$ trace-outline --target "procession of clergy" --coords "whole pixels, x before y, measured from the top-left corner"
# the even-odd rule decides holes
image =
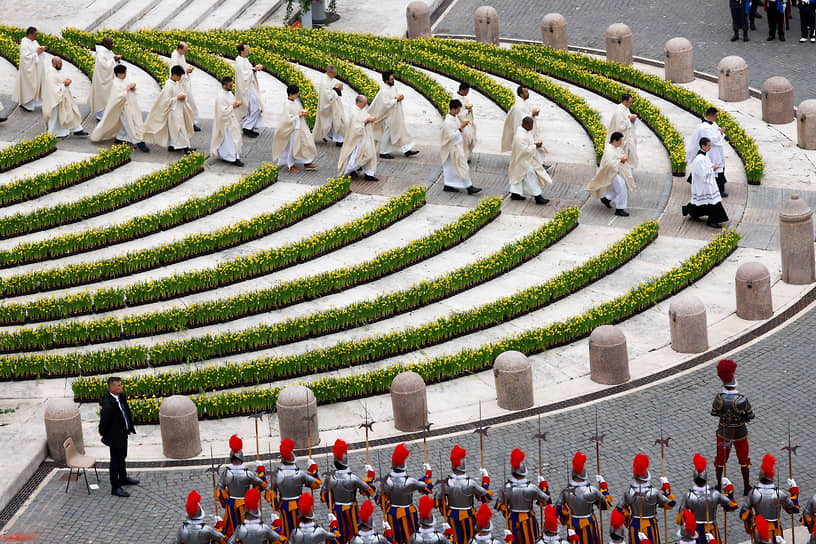
[[[272,156],[278,167],[287,167],[290,172],[316,168],[316,141],[333,142],[341,148],[337,173],[374,182],[378,158],[393,159],[396,152],[410,157],[419,153],[409,132],[403,108],[404,95],[397,90],[393,71],[383,71],[381,88],[369,107],[366,96],[358,94],[351,112],[346,114],[342,100],[343,84],[336,79],[337,68],[329,65],[320,83],[315,125],[312,133],[305,119],[310,113],[301,104],[298,85],[287,85],[283,119],[273,137]],[[171,151],[191,152],[192,133],[198,130],[198,110],[192,92],[190,75],[194,68],[186,62],[187,43],[180,42],[170,58],[169,78],[144,121],[135,96],[136,85],[128,80],[127,68],[113,52],[113,40],[108,36],[97,45],[89,104],[99,123],[90,135],[91,141],[127,142],[148,153],[147,143],[165,146]],[[31,26],[21,41],[18,80],[13,99],[27,112],[41,106],[47,130],[58,137],[86,135],[75,97],[70,92],[71,79],[61,76],[62,59],[52,56],[49,67],[37,40],[37,30]],[[257,73],[265,67],[249,63],[249,45],[240,42],[234,65],[235,79],[223,77],[215,103],[210,155],[241,167],[242,137],[256,138],[262,125],[262,109]],[[542,187],[553,182],[544,163],[546,149],[541,141],[546,129],[538,108],[532,107],[529,89],[519,85],[515,103],[506,116],[500,150],[511,153],[508,172],[511,200],[525,200],[529,196],[542,206],[550,201],[542,195]],[[716,125],[717,110],[712,107],[689,141],[687,152],[691,186],[691,201],[681,209],[684,216],[706,217],[708,225],[719,229],[728,218],[720,201],[725,194],[723,130]],[[614,112],[608,128],[608,139],[598,171],[586,189],[617,215],[625,218],[629,192],[635,188],[632,168],[638,168],[637,141],[637,115],[631,113],[632,96],[625,94]],[[478,139],[472,104],[465,102],[471,86],[462,82],[452,97],[442,126],[440,148],[445,191],[475,194],[482,190],[471,183],[470,157]]]

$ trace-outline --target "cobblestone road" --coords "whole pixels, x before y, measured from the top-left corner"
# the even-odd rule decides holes
[[[81,481],[73,484],[67,494],[59,471],[7,529],[9,536],[27,532],[39,542],[167,542],[182,519],[185,496],[193,487],[203,494],[205,510],[212,514],[209,475],[201,469],[192,470],[136,470],[131,472],[142,480],[141,486],[130,489],[134,496],[124,499],[109,496],[106,470],[101,473],[100,489],[88,496]],[[667,472],[677,494],[689,487],[692,455],[698,451],[709,458],[713,458],[715,420],[709,416],[710,402],[721,386],[712,363],[658,385],[597,403],[600,430],[605,437],[601,452],[601,471],[617,499],[630,479],[632,458],[641,450],[652,457],[651,471],[656,483],[660,471],[659,448],[653,444],[659,436],[658,422],[662,411],[665,435],[672,437],[667,454]],[[740,364],[737,375],[742,389],[751,399],[758,420],[751,426],[751,454],[756,468],[764,454],[770,452],[780,458],[778,468],[784,484],[788,461],[782,456],[787,422],[791,421],[795,443],[801,446],[794,460],[794,472],[805,499],[816,491],[816,469],[812,462],[816,455],[816,433],[811,424],[814,410],[812,400],[816,392],[816,372],[810,364],[814,348],[813,330],[816,326],[816,308],[809,309],[804,315],[767,337],[739,351],[734,357]],[[585,406],[542,417],[541,424],[549,440],[544,444],[545,475],[554,491],[563,485],[573,452],[580,448],[588,454],[590,475],[595,459],[588,439],[594,432],[596,406]],[[536,451],[532,436],[536,431],[536,420],[490,428],[485,445],[485,460],[497,486],[504,476],[503,468],[512,447],[521,447],[528,453],[528,465],[535,473]],[[469,450],[469,465],[475,473],[479,462],[477,434],[468,434],[429,440],[429,460],[438,471],[454,442]],[[416,473],[422,466],[422,441],[408,444],[415,452],[409,459],[409,471]],[[735,514],[728,517],[731,542],[746,540]],[[353,468],[360,470],[365,457],[360,451],[351,454]],[[385,468],[390,459],[391,446],[381,450],[380,457]],[[741,488],[736,462],[733,458],[728,469]],[[668,542],[676,542],[673,528]],[[320,455],[321,471],[327,461]],[[371,455],[375,469],[377,456]],[[501,519],[494,523],[501,530]]]
[[[793,83],[796,104],[806,99],[816,97],[816,43],[799,44],[800,31],[798,8],[794,8],[786,42],[766,42],[768,32],[767,19],[757,20],[757,31],[750,31],[751,42],[731,42],[731,21],[727,0],[458,0],[434,30],[439,33],[474,34],[473,12],[482,5],[492,5],[499,13],[500,36],[509,38],[541,40],[540,22],[545,13],[558,12],[567,18],[569,43],[573,45],[605,49],[605,29],[614,22],[626,22],[633,31],[634,55],[662,60],[665,41],[676,36],[683,36],[692,41],[695,49],[695,69],[714,74],[719,60],[728,55],[740,55],[748,62],[751,85],[759,89],[766,78],[773,76],[784,76]]]

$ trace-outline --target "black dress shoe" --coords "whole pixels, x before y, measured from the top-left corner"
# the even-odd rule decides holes
[[[480,188],[473,186],[471,186],[467,188],[467,193],[470,195],[476,194],[482,191],[482,188]]]
[[[114,139],[114,144],[118,145],[119,144],[126,143],[122,140],[116,139]]]
[[[600,200],[606,207],[611,209],[611,201],[607,198],[602,196]]]
[[[113,495],[121,497],[128,497],[131,495],[120,487],[119,488],[113,489],[111,493]]]
[[[243,161],[239,160],[241,159],[237,159],[234,161],[232,161],[232,164],[237,165],[235,166],[243,167],[244,165]]]
[[[354,171],[350,173],[349,172],[348,176],[353,179],[358,177],[358,175],[357,171]]]
[[[445,185],[444,184],[443,191],[448,192],[459,192],[459,189],[451,186]]]
[[[0,117],[0,123],[5,122],[7,119],[7,117]]]
[[[614,214],[618,216],[627,217],[631,215],[623,209],[617,209]]]
[[[383,154],[382,153],[378,155],[380,156],[378,157],[385,159],[392,159],[394,158],[393,155],[387,153]]]
[[[196,132],[200,132],[201,130],[201,129],[198,125],[194,125],[193,129],[195,133]]]
[[[747,32],[744,32],[743,37],[743,41],[745,42],[749,42],[750,40]]]
[[[706,225],[713,228],[717,229],[721,229],[722,227],[723,226],[719,223],[715,222],[709,222],[711,221],[707,222],[706,221]]]
[[[196,151],[196,148],[190,147],[188,147],[183,149],[184,154],[190,154]]]
[[[767,39],[767,41],[772,41],[776,38],[773,36],[769,36]]]
[[[375,182],[379,181],[379,178],[366,174],[365,173],[364,179],[365,181],[374,182]]]
[[[519,194],[515,193],[510,193],[510,196],[511,200],[522,201],[526,200],[527,199],[523,196]]]
[[[133,478],[128,477],[121,481],[122,485],[139,485],[140,481],[140,480]]]
[[[681,212],[683,217],[685,217],[687,216],[689,212],[688,207],[687,205],[683,205],[681,208]]]
[[[728,193],[726,192],[721,192],[721,197],[724,198],[728,197]]]
[[[75,136],[87,136],[88,134],[89,133],[83,130],[79,130],[72,133]]]
[[[782,34],[779,36],[779,40],[783,42],[786,41],[784,34]]]
[[[342,147],[343,143],[341,142],[335,142],[335,146],[338,147]]]
[[[255,138],[259,136],[259,133],[253,130],[249,129],[243,129],[242,131],[244,135],[251,138]]]
[[[731,42],[734,42],[738,40],[739,38],[738,32],[737,34],[736,31],[730,39]]]
[[[410,157],[419,154],[419,151],[415,150],[409,150],[404,153],[405,157]]]
[[[167,152],[173,152],[177,150],[172,146],[168,146],[167,150],[169,151]]]
[[[145,143],[146,142],[140,142],[136,144],[136,147],[141,151],[145,153],[149,153],[149,149]]]
[[[541,196],[542,195],[537,195],[535,198],[535,203],[538,205],[543,205],[548,204],[550,200]]]

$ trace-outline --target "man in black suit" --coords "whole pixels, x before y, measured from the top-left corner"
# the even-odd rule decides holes
[[[135,434],[132,417],[123,390],[123,385],[121,379],[117,377],[109,377],[107,381],[109,393],[103,396],[100,400],[101,411],[100,413],[99,432],[102,437],[102,442],[110,448],[110,479],[113,496],[128,497],[129,493],[122,489],[122,485],[137,485],[139,480],[127,477],[126,468],[127,442],[129,433]]]

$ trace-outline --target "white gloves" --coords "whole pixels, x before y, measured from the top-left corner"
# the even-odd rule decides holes
[[[486,468],[481,468],[480,471],[481,476],[485,477],[489,477],[489,474]]]
[[[307,465],[310,467],[317,464],[314,459],[310,458],[309,458],[307,462]]]
[[[424,463],[423,465],[423,469],[427,472],[431,472],[432,470],[431,465],[427,463]]]
[[[599,474],[597,474],[595,478],[598,483],[604,483],[605,481],[605,479]]]
[[[797,485],[794,479],[791,478],[787,479],[788,488],[797,487]]]
[[[372,466],[367,464],[366,466],[365,464],[365,471],[368,472],[374,472],[374,470]]]
[[[776,544],[785,544],[785,541],[782,536],[777,535],[775,538],[776,542]]]
[[[639,541],[649,541],[648,536],[644,533],[639,531],[638,536]]]
[[[391,530],[391,526],[390,525],[387,521],[384,520],[383,523],[383,532]]]
[[[661,484],[668,484],[669,482],[667,478],[665,477],[660,477],[660,480]]]
[[[577,533],[575,532],[573,528],[569,528],[568,531],[568,537],[571,537],[576,536]]]
[[[723,477],[721,481],[721,484],[723,488],[733,485],[733,484],[727,477]]]
[[[338,519],[336,517],[333,513],[329,513],[328,515],[328,519],[330,523],[334,522]]]
[[[217,523],[223,521],[223,520],[224,519],[219,516],[214,516],[215,522]]]
[[[541,476],[540,475],[537,477],[537,481],[539,484],[545,481],[545,479]]]
[[[711,533],[705,533],[706,541],[709,542],[715,541],[715,538],[713,534]]]
[[[447,531],[451,529],[451,526],[446,522],[444,523],[443,524],[443,531]]]
[[[505,529],[504,532],[505,537],[508,536],[512,535],[512,532],[509,530]]]

